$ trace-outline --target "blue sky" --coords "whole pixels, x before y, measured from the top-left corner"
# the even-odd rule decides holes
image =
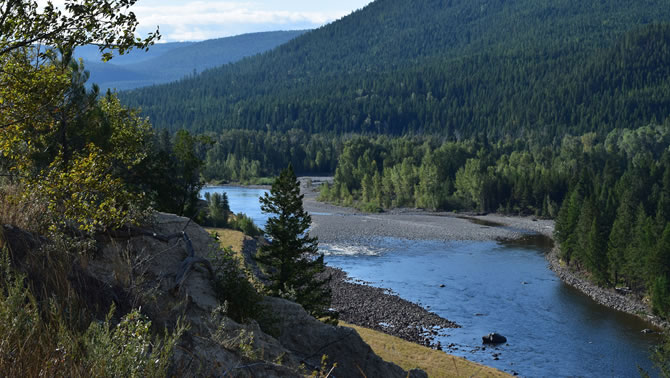
[[[159,25],[162,36],[161,42],[184,41],[194,41],[229,36],[251,32],[281,30],[289,30],[314,28],[333,21],[367,5],[372,0],[230,0],[216,0],[212,1],[196,0],[139,0],[132,9],[140,21],[139,34],[145,34]]]

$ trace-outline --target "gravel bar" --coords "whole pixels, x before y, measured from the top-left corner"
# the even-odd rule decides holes
[[[336,268],[328,267],[326,274],[331,275],[332,307],[339,312],[340,319],[349,323],[377,330],[415,343],[434,348],[441,348],[440,344],[434,342],[434,337],[438,335],[444,335],[447,328],[459,328],[460,326],[427,310],[416,304],[403,299],[387,290],[366,285],[361,283],[351,282],[344,271]]]

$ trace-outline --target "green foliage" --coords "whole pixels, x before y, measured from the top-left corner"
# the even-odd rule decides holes
[[[3,15],[0,25],[0,56],[13,53],[17,50],[37,44],[70,48],[92,43],[98,44],[99,51],[116,50],[121,54],[133,48],[146,48],[160,38],[157,31],[144,39],[138,38],[133,33],[138,23],[135,15],[127,10],[137,1],[111,0],[98,0],[83,2],[68,2],[61,11],[50,4],[45,7],[39,5],[36,0],[2,1]],[[104,58],[108,59],[112,56],[105,52]]]
[[[40,305],[28,287],[25,276],[13,270],[10,266],[7,252],[3,251],[1,264],[0,292],[0,370],[8,376],[81,376],[104,377],[112,376],[147,377],[166,377],[176,342],[187,328],[179,323],[173,333],[167,333],[162,337],[154,337],[151,332],[151,322],[136,310],[124,315],[116,326],[111,323],[113,308],[104,322],[91,322],[86,331],[79,331],[77,326],[71,323],[55,303]]]
[[[175,199],[176,205],[176,213],[180,215],[195,215],[200,190],[203,184],[200,180],[200,172],[203,162],[197,155],[196,150],[196,144],[200,141],[185,130],[179,130],[175,135],[172,150],[175,157],[176,168],[174,172],[170,175],[170,179],[174,182],[172,195]]]
[[[233,251],[229,249],[225,249],[211,256],[215,273],[214,284],[214,288],[218,301],[224,305],[225,314],[237,322],[245,322],[251,319],[261,319],[265,310],[261,303],[262,297],[250,282],[250,274],[241,269],[239,261],[237,260]]]
[[[670,13],[662,0],[631,4],[621,0],[602,2],[583,2],[539,0],[497,1],[485,5],[465,0],[442,1],[422,0],[409,3],[396,0],[378,2],[320,29],[305,34],[269,53],[215,69],[181,82],[134,91],[123,95],[130,105],[141,107],[158,127],[175,130],[189,123],[195,132],[242,129],[286,132],[297,129],[311,133],[360,134],[429,134],[456,140],[483,134],[497,139],[508,136],[515,138],[533,133],[549,137],[641,126],[667,118],[670,57],[668,53]]]
[[[587,135],[582,136],[580,146],[570,139],[564,139],[562,149],[572,154],[581,149],[580,157],[581,173],[571,180],[569,193],[562,205],[557,219],[555,236],[560,245],[561,256],[570,266],[585,270],[595,282],[604,286],[628,286],[638,294],[650,296],[653,312],[666,318],[670,313],[670,218],[666,209],[666,192],[670,185],[666,176],[670,162],[670,155],[668,134],[669,126],[667,122],[663,125],[649,125],[636,130],[614,130],[605,136]]]
[[[651,290],[652,303],[651,303],[653,312],[656,314],[666,318],[670,315],[670,283],[667,276],[658,276],[653,283]]]
[[[84,113],[78,113],[59,118],[55,116],[44,122],[48,127],[38,131],[32,123],[6,129],[0,135],[0,140],[9,170],[25,190],[22,196],[47,203],[48,212],[42,215],[56,226],[75,226],[86,232],[98,231],[110,227],[117,227],[125,223],[140,221],[143,217],[143,194],[128,185],[127,173],[146,158],[145,143],[151,135],[150,126],[131,111],[123,108],[115,97],[109,96],[84,107]],[[27,134],[23,129],[38,132]],[[71,98],[65,101],[79,101]]]
[[[89,360],[89,373],[93,376],[156,377],[163,377],[167,375],[171,357],[176,343],[186,328],[182,324],[178,324],[174,333],[170,335],[166,332],[163,338],[153,337],[151,333],[151,321],[136,310],[124,316],[117,325],[112,325],[111,321],[114,310],[113,306],[103,324],[93,322],[82,338],[84,339],[84,349]]]
[[[318,253],[318,242],[316,238],[310,237],[307,231],[311,225],[311,218],[303,207],[302,201],[303,197],[300,193],[300,184],[295,175],[291,166],[282,171],[273,184],[271,191],[260,198],[262,211],[271,215],[267,222],[265,232],[269,239],[269,243],[262,246],[256,258],[265,267],[270,283],[267,288],[271,295],[287,297],[301,304],[308,312],[317,317],[330,316],[328,309],[330,305],[331,297],[328,281],[317,276],[325,270],[324,255]]]
[[[207,215],[204,221],[201,225],[211,227],[223,227],[227,226],[230,212],[229,202],[228,200],[227,193],[208,193],[205,194],[205,198],[207,202]]]
[[[262,231],[255,225],[253,221],[250,217],[243,213],[237,213],[234,217],[229,223],[230,227],[231,227],[240,231],[247,235],[254,237],[261,235]]]
[[[458,142],[441,142],[429,137],[376,138],[358,137],[345,142],[335,175],[333,186],[320,187],[320,199],[372,211],[382,208],[409,206],[433,210],[462,210],[493,211],[550,216],[555,215],[558,205],[562,200],[569,182],[568,172],[561,166],[556,152],[544,149],[536,150],[536,141],[531,141],[527,144],[504,142],[490,145],[473,140]]]
[[[58,227],[75,226],[84,231],[91,232],[120,227],[127,223],[138,223],[142,218],[142,213],[138,206],[141,201],[141,196],[130,192],[121,179],[110,174],[111,168],[109,162],[100,150],[91,145],[87,154],[75,155],[67,168],[63,168],[64,162],[59,156],[50,165],[47,171],[43,172],[36,180],[30,180],[26,186],[27,192],[39,192],[46,200],[48,204],[48,216],[55,221],[51,226],[54,230]]]
[[[78,226],[82,230],[91,232],[138,220],[139,213],[131,209],[140,205],[142,194],[132,190],[121,176],[145,158],[144,143],[150,134],[148,123],[122,107],[116,98],[110,96],[98,101],[96,88],[89,92],[84,86],[89,74],[83,70],[83,63],[72,60],[72,52],[77,46],[97,42],[101,51],[117,50],[121,54],[133,48],[147,48],[159,37],[156,32],[143,39],[133,35],[137,22],[135,15],[128,10],[136,1],[99,0],[83,2],[67,2],[62,11],[50,5],[39,6],[37,1],[2,1],[3,12],[0,21],[0,149],[3,156],[3,168],[8,170],[12,181],[22,184],[27,196],[47,203],[49,212],[45,216],[56,225]],[[103,59],[111,57],[105,53]]]
[[[651,359],[660,374],[660,376],[666,378],[670,377],[670,336],[666,333],[664,335],[662,343],[653,349],[651,355]],[[642,377],[650,377],[649,373],[640,368],[639,369]]]
[[[204,134],[213,140],[213,145],[206,152],[205,163],[202,173],[204,179],[209,182],[216,180],[222,181],[261,184],[271,185],[273,180],[258,181],[259,177],[275,176],[289,164],[293,164],[294,169],[302,174],[322,174],[334,171],[341,148],[342,140],[332,135],[314,135],[295,129],[287,133],[267,131],[235,130]]]

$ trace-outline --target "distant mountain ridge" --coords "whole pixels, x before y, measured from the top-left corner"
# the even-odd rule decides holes
[[[670,104],[669,78],[654,74],[653,80],[646,80],[645,65],[637,65],[626,75],[635,80],[619,90],[608,72],[613,49],[633,49],[641,60],[668,62],[663,49],[659,54],[643,46],[666,46],[664,24],[670,23],[670,9],[664,0],[633,2],[619,0],[597,1],[549,0],[418,0],[411,2],[399,0],[378,0],[353,14],[301,36],[270,52],[213,70],[177,83],[125,93],[121,96],[129,105],[141,107],[156,127],[174,130],[183,126],[198,132],[228,129],[285,130],[296,129],[311,132],[407,134],[418,133],[438,133],[453,138],[481,133],[492,135],[514,135],[532,130],[552,136],[567,132],[584,132],[639,125],[667,117],[666,104]],[[659,42],[640,46],[621,42],[637,35]],[[655,103],[631,104],[631,93],[655,93],[641,100]],[[589,78],[590,85],[584,86],[584,78]]]
[[[100,54],[96,46],[86,46],[76,50],[75,55],[84,59],[86,68],[92,74],[88,83],[97,83],[103,92],[108,88],[120,90],[124,90],[174,81],[199,72],[229,63],[270,50],[306,32],[301,30],[298,31],[283,31],[252,33],[230,37],[208,40],[200,42],[180,42],[157,44],[151,47],[148,52],[140,51],[132,51],[128,54],[114,57],[110,62],[104,63],[100,62]]]

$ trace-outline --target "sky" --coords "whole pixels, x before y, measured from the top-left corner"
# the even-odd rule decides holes
[[[371,0],[219,0],[139,0],[131,9],[136,15],[140,24],[137,30],[139,36],[143,36],[159,27],[162,37],[160,42],[193,41],[224,37],[252,32],[283,30],[312,29],[333,21],[367,5]],[[65,0],[51,0],[56,6],[63,4]],[[39,4],[47,1],[40,0]]]

